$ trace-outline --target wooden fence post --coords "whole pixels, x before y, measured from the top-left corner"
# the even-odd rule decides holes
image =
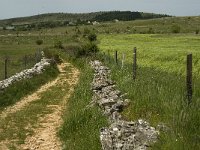
[[[108,49],[108,61],[110,64],[110,51]]]
[[[190,55],[187,55],[187,71],[186,80],[187,94],[188,104],[190,104],[192,100],[192,95],[193,91],[192,86],[192,54],[188,54]]]
[[[125,54],[123,52],[122,57],[122,67],[121,67],[123,70],[125,58]]]
[[[117,65],[118,63],[118,53],[119,52],[115,51],[115,61]]]
[[[38,55],[36,51],[35,54],[35,63],[38,63]]]
[[[8,62],[8,58],[6,56],[5,61],[5,78],[6,80],[8,78],[7,71],[8,66],[7,68]]]
[[[103,53],[103,59],[105,63],[106,61],[106,55],[104,51]]]
[[[27,55],[25,55],[24,60],[25,69],[27,66]]]
[[[136,78],[137,64],[137,51],[136,46],[133,50],[133,77],[134,81]]]

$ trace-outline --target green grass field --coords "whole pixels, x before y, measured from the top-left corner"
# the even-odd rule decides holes
[[[25,55],[34,54],[36,50],[44,48],[52,49],[57,41],[61,41],[65,47],[71,43],[77,43],[82,40],[84,29],[87,28],[99,34],[98,37],[99,46],[102,52],[109,53],[112,58],[114,57],[114,51],[118,51],[120,62],[124,52],[125,56],[125,65],[122,70],[120,64],[116,65],[113,60],[111,62],[105,61],[105,64],[112,69],[112,77],[117,83],[118,88],[124,93],[128,93],[128,96],[131,100],[131,104],[122,115],[128,120],[135,120],[139,118],[145,119],[155,126],[161,123],[166,124],[169,128],[168,132],[162,132],[158,142],[152,149],[175,149],[179,150],[186,149],[199,149],[200,133],[200,97],[200,76],[200,43],[200,36],[194,32],[199,28],[200,22],[200,17],[181,17],[179,18],[168,18],[148,20],[139,20],[135,21],[114,23],[108,22],[93,26],[63,27],[52,29],[44,29],[37,31],[28,31],[20,32],[20,37],[16,37],[17,31],[0,31],[0,35],[5,35],[0,37],[0,81],[4,76],[4,66],[3,61],[5,56],[9,56],[13,60],[21,60]],[[77,60],[71,62],[82,71],[80,82],[69,102],[69,107],[64,116],[64,123],[59,133],[64,145],[73,149],[96,149],[100,148],[100,144],[98,140],[98,129],[106,124],[105,118],[102,117],[99,111],[95,108],[90,109],[86,111],[82,109],[91,101],[90,84],[92,77],[92,72],[84,61]],[[185,77],[186,75],[186,54],[193,53],[193,99],[190,106],[187,106]],[[138,48],[138,67],[137,78],[134,82],[132,79],[132,56],[134,47]],[[24,69],[24,64],[20,61],[14,63],[9,69],[9,76]],[[171,34],[172,26],[177,24],[181,27],[180,34]],[[34,42],[38,39],[42,39],[44,42],[40,47]],[[155,33],[164,33],[162,34],[136,34],[139,33],[149,33],[150,28]],[[77,33],[78,28],[81,33]],[[90,134],[92,130],[93,134]]]
[[[8,77],[26,68],[31,68],[35,63],[39,61],[39,60],[35,55],[35,53],[40,53],[38,52],[45,48],[50,48],[54,47],[54,46],[57,41],[61,41],[62,43],[66,43],[70,41],[72,39],[68,36],[58,35],[39,35],[36,31],[31,33],[36,35],[28,35],[28,33],[25,34],[17,37],[15,33],[9,36],[4,36],[0,38],[0,80],[4,80],[4,69],[5,59],[7,56],[9,60],[8,63]],[[41,45],[37,45],[35,41],[39,39],[43,40],[43,44]],[[25,58],[24,60],[25,55],[27,56],[26,65],[25,64]]]
[[[124,52],[126,56],[126,66],[122,69],[113,62],[106,62],[107,65],[112,68],[112,78],[116,81],[119,88],[124,92],[128,93],[128,96],[131,100],[131,105],[123,114],[126,119],[133,120],[143,118],[151,122],[155,127],[157,124],[164,123],[171,129],[166,133],[161,133],[161,137],[158,143],[154,147],[154,149],[195,149],[200,147],[199,143],[200,127],[199,129],[200,119],[199,107],[200,97],[200,92],[199,88],[200,84],[199,74],[200,68],[200,64],[199,60],[200,56],[199,52],[200,48],[199,42],[200,36],[182,34],[178,35],[141,35],[133,34],[135,35],[118,34],[116,35],[100,35],[100,41],[101,41],[99,45],[102,51],[106,53],[110,53],[113,58],[115,50],[117,50],[119,55],[119,60]],[[186,54],[193,53],[193,68],[194,66],[193,75],[193,87],[194,89],[192,102],[190,106],[187,106],[185,77],[186,71]],[[137,79],[133,82],[132,75],[133,46],[138,48],[138,66]]]

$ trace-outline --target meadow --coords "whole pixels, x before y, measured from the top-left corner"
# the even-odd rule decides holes
[[[90,89],[90,83],[92,80],[92,71],[88,66],[88,61],[92,58],[73,59],[69,59],[67,51],[63,54],[63,50],[65,50],[68,45],[82,42],[83,36],[87,29],[97,33],[98,41],[98,45],[101,53],[99,57],[112,71],[111,77],[116,81],[118,87],[123,93],[127,93],[127,98],[131,99],[131,104],[123,113],[123,117],[129,120],[135,120],[141,118],[145,119],[155,126],[159,124],[163,124],[167,127],[166,131],[161,132],[159,140],[151,149],[199,149],[200,133],[200,115],[199,104],[200,91],[198,87],[200,86],[200,64],[199,60],[200,56],[200,36],[196,32],[200,24],[200,17],[181,17],[179,18],[167,18],[121,22],[114,23],[108,22],[93,26],[62,27],[50,29],[33,30],[20,32],[17,37],[18,31],[1,31],[0,44],[0,80],[4,78],[4,60],[5,56],[9,56],[10,60],[20,60],[11,65],[9,71],[9,76],[25,68],[22,59],[25,55],[33,54],[39,49],[47,49],[56,51],[61,55],[63,59],[70,62],[80,69],[81,73],[80,80],[72,96],[69,101],[69,109],[67,109],[63,116],[64,123],[59,132],[61,138],[66,150],[69,146],[72,149],[100,149],[100,144],[98,138],[99,129],[107,124],[106,120],[96,108],[92,108],[86,111],[84,108],[88,105],[92,97]],[[186,75],[186,54],[193,53],[193,96],[192,103],[188,106],[186,95],[186,85],[185,81]],[[132,74],[133,48],[137,46],[137,57],[138,61],[137,78],[133,82]],[[180,26],[180,34],[172,34],[172,25]],[[118,50],[119,62],[117,66],[114,61],[114,52]],[[125,55],[125,64],[123,70],[121,67],[121,60],[123,52]],[[60,40],[64,48],[59,50],[54,46]],[[37,45],[35,41],[42,38],[43,45]],[[55,78],[58,73],[54,73],[49,79]],[[40,79],[35,79],[39,86]],[[30,67],[36,62],[34,61],[27,67]],[[14,95],[10,96],[11,101]],[[107,61],[109,56],[111,61]],[[102,55],[104,52],[106,56]],[[16,89],[20,86],[17,85]]]
[[[36,32],[30,32],[34,35],[29,35],[29,33],[22,34],[17,36],[16,32],[11,32],[11,34],[6,34],[5,36],[1,36],[0,39],[0,80],[3,80],[5,77],[5,69],[4,71],[5,63],[5,58],[8,58],[7,72],[9,77],[20,71],[31,67],[37,62],[40,60],[41,56],[40,52],[44,49],[53,48],[56,42],[59,41],[65,43],[69,41],[69,37],[68,37],[61,35],[53,35],[55,36],[47,35],[40,35]],[[42,40],[44,42],[40,45],[39,45],[35,42],[38,40]]]
[[[112,78],[116,81],[119,88],[124,92],[128,93],[128,96],[131,100],[131,104],[127,110],[123,113],[124,117],[129,120],[144,118],[155,126],[159,124],[164,124],[169,128],[169,132],[162,132],[158,143],[152,149],[197,149],[200,147],[199,142],[199,137],[200,131],[199,126],[200,122],[199,103],[200,89],[199,91],[200,81],[199,76],[200,62],[198,61],[200,57],[199,51],[200,47],[199,42],[200,36],[188,34],[181,34],[177,35],[173,34],[165,35],[150,34],[146,35],[140,34],[134,34],[130,35],[122,34],[117,34],[115,35],[100,35],[100,39],[101,43],[99,45],[102,51],[112,58],[110,63],[106,57],[105,62],[112,70]],[[188,106],[186,95],[186,85],[185,81],[186,75],[186,54],[193,53],[193,96],[192,103]],[[132,78],[133,47],[137,47],[137,59],[138,63],[137,76],[135,82]],[[114,52],[118,50],[119,62],[118,66],[114,61]],[[125,56],[125,66],[122,70],[120,62],[124,52]]]

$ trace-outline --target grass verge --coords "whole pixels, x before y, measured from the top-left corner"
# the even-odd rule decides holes
[[[85,59],[79,59],[71,61],[73,62],[73,63],[80,71],[81,72],[79,82],[76,87],[74,93],[71,97],[68,102],[68,107],[65,112],[63,117],[64,121],[64,123],[59,133],[61,140],[62,138],[63,144],[63,148],[67,150],[89,150],[87,149],[94,150],[101,149],[101,147],[99,137],[99,129],[102,127],[106,126],[107,122],[105,117],[102,116],[101,112],[96,108],[98,107],[94,107],[87,109],[86,110],[86,106],[91,102],[92,98],[91,84],[93,77],[93,72],[89,65]]]

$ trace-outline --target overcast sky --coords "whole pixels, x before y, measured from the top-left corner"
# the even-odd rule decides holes
[[[150,12],[167,14],[177,16],[193,16],[200,15],[200,0],[0,0],[0,19],[27,16],[40,14],[44,13],[59,12],[67,12],[78,13],[99,11],[118,10],[124,10],[137,11]]]

